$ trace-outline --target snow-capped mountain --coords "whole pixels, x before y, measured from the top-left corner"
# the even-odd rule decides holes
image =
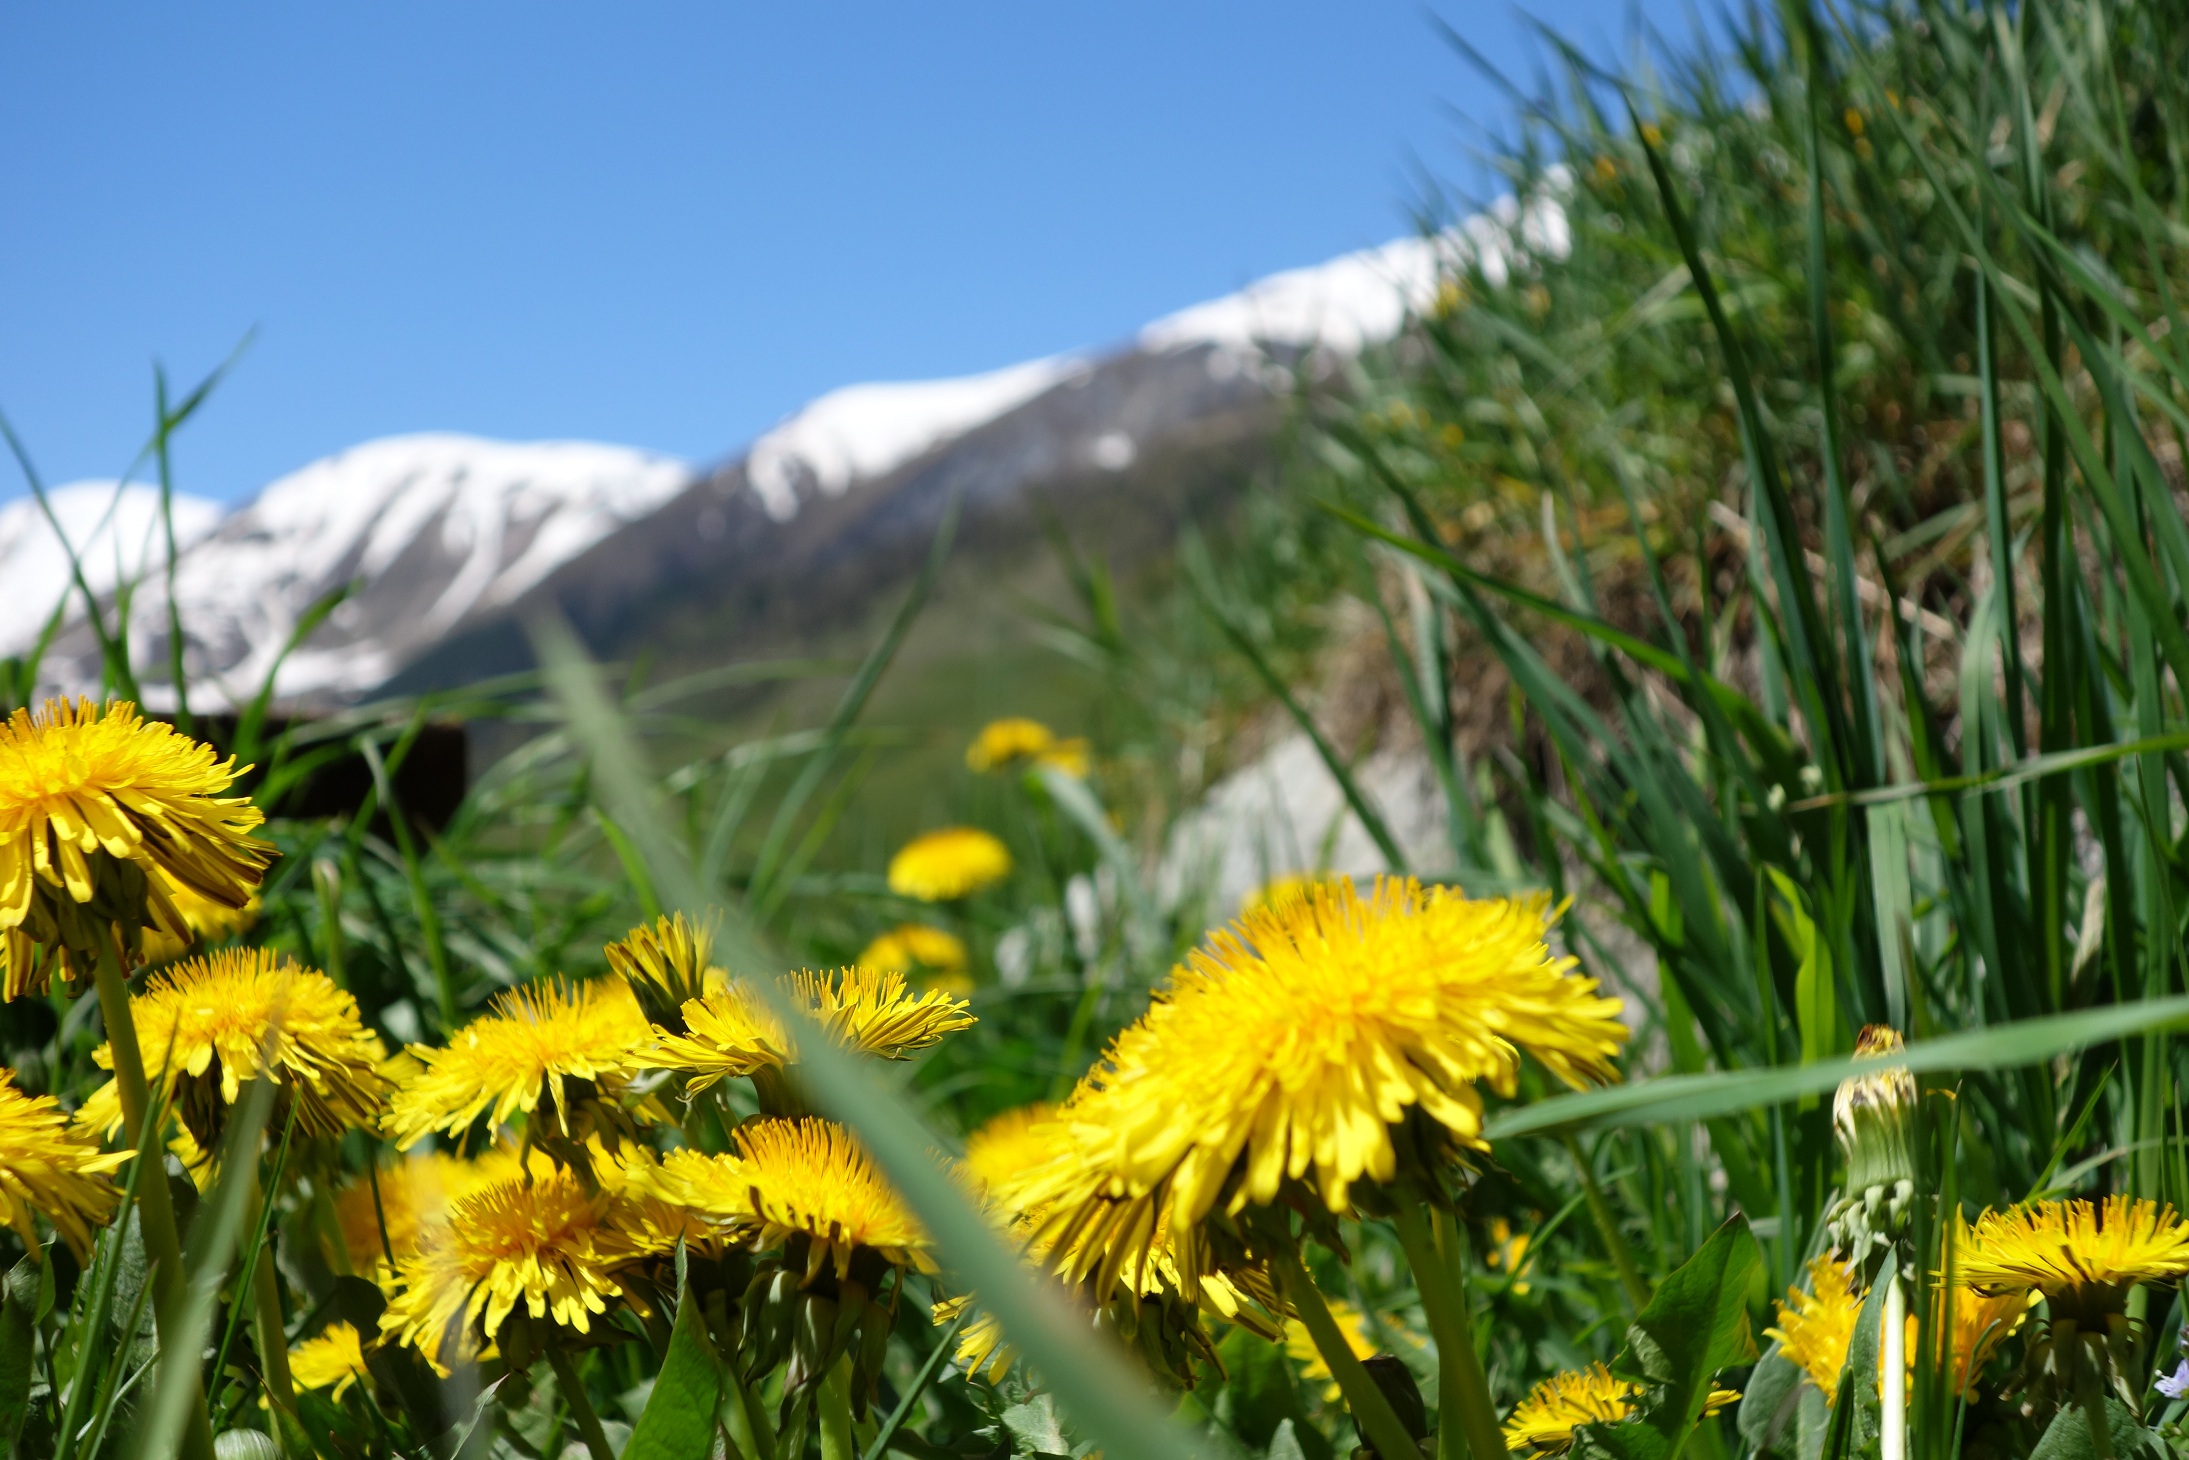
[[[621,447],[575,442],[516,444],[439,434],[380,439],[316,462],[282,479],[202,533],[176,561],[175,582],[195,703],[250,700],[280,660],[275,692],[285,701],[330,702],[367,693],[432,644],[509,604],[562,562],[674,496],[692,474],[680,461]],[[167,664],[164,596],[139,594],[132,617],[133,641],[148,667]],[[96,671],[80,629],[56,647],[56,677],[65,685]],[[306,614],[345,588],[350,593],[302,643],[290,647]],[[156,705],[171,697],[154,669],[145,696]]]
[[[1395,335],[1463,261],[1496,286],[1522,257],[1563,255],[1566,223],[1553,192],[1524,207],[1511,199],[1456,228],[1275,275],[1152,323],[1118,349],[1050,357],[960,379],[854,385],[820,397],[711,471],[627,447],[578,442],[508,443],[448,434],[375,440],[300,469],[217,522],[204,502],[178,503],[175,575],[195,704],[247,700],[273,672],[279,699],[303,707],[456,682],[524,665],[529,653],[518,625],[531,608],[553,606],[605,653],[660,641],[667,616],[707,627],[703,652],[733,652],[720,630],[860,601],[918,554],[950,499],[964,502],[970,522],[1060,502],[1110,518],[1174,512],[1221,478],[1234,481],[1274,427],[1276,400],[1293,364],[1317,354],[1350,355]],[[34,640],[66,581],[19,502],[0,511],[0,653]],[[141,569],[165,574],[164,542],[149,538],[145,488],[124,491],[101,538],[92,539],[94,484],[54,494],[72,541],[83,535],[96,592]],[[149,701],[167,700],[164,594],[139,594],[131,624]],[[96,682],[96,646],[80,624],[64,632],[47,663],[56,688]],[[314,606],[346,590],[342,603],[293,645]]]
[[[76,590],[70,563],[71,550],[84,580],[94,594],[107,595],[122,581],[138,579],[152,566],[166,562],[166,539],[157,487],[108,481],[84,481],[53,488],[46,495],[52,518],[28,495],[0,507],[0,631],[0,655],[23,654],[34,646],[54,611]],[[218,503],[177,493],[171,505],[177,547],[188,548],[216,526],[222,513]],[[80,615],[83,607],[78,597],[72,611]]]

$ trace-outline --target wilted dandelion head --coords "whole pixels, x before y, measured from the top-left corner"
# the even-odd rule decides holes
[[[928,902],[950,901],[971,895],[1006,879],[1013,868],[1010,853],[1000,840],[988,832],[969,827],[949,827],[923,834],[900,849],[888,865],[888,885],[894,893]]]
[[[26,1247],[35,1252],[39,1244],[32,1213],[43,1213],[80,1257],[89,1249],[92,1228],[107,1222],[115,1208],[118,1196],[108,1174],[131,1158],[128,1152],[104,1154],[90,1128],[71,1123],[51,1096],[29,1096],[16,1087],[14,1071],[0,1069],[0,1217],[22,1237]]]
[[[1956,1281],[1983,1294],[2041,1293],[2057,1315],[2089,1320],[2124,1311],[2129,1290],[2138,1284],[2173,1281],[2189,1273],[2189,1223],[2152,1200],[2115,1195],[2096,1202],[2081,1199],[2035,1203],[1981,1214],[1973,1227],[1962,1226],[1955,1239]]]
[[[933,1271],[926,1237],[911,1212],[849,1132],[831,1122],[815,1118],[755,1120],[737,1129],[735,1154],[710,1157],[686,1150],[672,1153],[663,1164],[663,1181],[673,1198],[696,1213],[744,1237],[763,1250],[803,1241],[808,1279],[831,1263],[840,1278],[849,1274],[854,1255],[864,1248],[892,1265]]]
[[[152,1079],[171,1088],[178,1115],[196,1143],[210,1153],[246,1083],[263,1076],[277,1085],[275,1124],[285,1123],[292,1107],[300,1135],[337,1137],[351,1129],[377,1129],[390,1087],[378,1069],[386,1057],[377,1035],[362,1024],[356,1001],[323,973],[300,966],[274,950],[243,948],[192,957],[156,975],[130,1003],[137,1040]],[[82,1115],[113,1134],[122,1124],[118,1091],[111,1081],[87,1101]],[[103,1045],[93,1056],[100,1066],[112,1069],[111,1047]]]
[[[614,1095],[631,1076],[646,1068],[658,1035],[624,980],[611,978],[574,986],[552,983],[499,995],[491,1011],[458,1031],[444,1048],[413,1044],[408,1051],[422,1069],[397,1088],[387,1120],[388,1133],[405,1149],[435,1131],[459,1134],[483,1114],[499,1126],[520,1112],[531,1115],[544,1103],[553,1107],[557,1129],[565,1136],[579,1134],[573,1114],[581,1102]]]
[[[131,948],[146,927],[187,941],[192,931],[170,892],[180,888],[228,908],[246,907],[274,853],[270,845],[249,835],[264,819],[247,797],[227,795],[239,773],[234,763],[161,722],[141,720],[133,703],[51,700],[36,715],[19,708],[0,729],[0,929],[8,998],[41,991],[56,966],[71,978],[85,976],[103,941],[118,927]]]

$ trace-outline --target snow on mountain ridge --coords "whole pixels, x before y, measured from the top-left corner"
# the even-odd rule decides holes
[[[147,484],[85,481],[54,487],[45,495],[62,532],[60,537],[33,497],[21,497],[0,507],[0,584],[6,584],[5,609],[0,611],[0,653],[21,653],[33,647],[52,612],[74,588],[63,540],[73,549],[92,592],[101,594],[166,562],[166,539],[161,517],[159,488]],[[186,548],[215,528],[222,512],[219,503],[178,493],[171,502],[178,549]]]
[[[424,434],[378,439],[308,465],[270,485],[256,500],[234,511],[177,563],[177,596],[185,604],[192,670],[240,700],[254,694],[304,615],[325,596],[355,582],[359,587],[305,647],[282,664],[275,689],[282,698],[340,696],[370,690],[419,650],[463,623],[510,602],[558,566],[622,525],[650,513],[690,482],[691,470],[682,461],[628,448],[581,442],[507,443],[454,434]],[[134,632],[145,643],[163,630],[140,601]]]
[[[799,487],[809,484],[828,495],[839,495],[857,481],[873,479],[935,447],[1005,413],[1071,376],[1084,364],[1076,356],[1059,355],[970,376],[923,381],[856,384],[828,392],[789,417],[751,444],[746,459],[746,479],[771,518],[784,522],[797,513]]]

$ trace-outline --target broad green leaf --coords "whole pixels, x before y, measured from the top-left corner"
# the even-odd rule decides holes
[[[1776,1342],[1757,1363],[1743,1387],[1743,1397],[1738,1408],[1738,1430],[1751,1449],[1770,1449],[1794,1422],[1803,1390],[1804,1370],[1784,1356]]]
[[[49,1264],[35,1249],[19,1261],[0,1283],[0,1454],[10,1453],[22,1429],[28,1410],[30,1388],[36,1370],[34,1336],[42,1298],[49,1303],[52,1285]]]
[[[680,1294],[668,1351],[622,1460],[680,1460],[709,1453],[722,1386],[722,1367],[688,1292]]]
[[[1572,1455],[1575,1460],[1670,1460],[1674,1453],[1661,1433],[1639,1420],[1629,1420],[1615,1425],[1589,1425],[1578,1428]]]
[[[1695,1255],[1665,1279],[1630,1329],[1615,1371],[1649,1385],[1652,1393],[1641,1420],[1663,1440],[1665,1454],[1679,1455],[1699,1419],[1719,1370],[1753,1361],[1756,1355],[1747,1315],[1749,1295],[1761,1274],[1761,1253],[1744,1217],[1736,1215],[1717,1231]]]
[[[1796,1066],[1676,1076],[1558,1096],[1495,1113],[1484,1131],[1492,1141],[1539,1133],[1696,1121],[1834,1090],[1842,1080],[1885,1062],[1919,1073],[1991,1070],[2038,1064],[2053,1057],[2133,1035],[2189,1029],[2189,996],[2174,996],[2007,1023],[1967,1033],[1912,1043],[1887,1061],[1849,1058]]]
[[[2108,1396],[2104,1402],[2108,1431],[2115,1460],[2170,1460],[2170,1450],[2158,1437],[2140,1423],[2134,1411],[2120,1401]],[[2029,1460],[2093,1460],[2097,1454],[2087,1414],[2079,1405],[2069,1405],[2058,1413],[2034,1451]]]

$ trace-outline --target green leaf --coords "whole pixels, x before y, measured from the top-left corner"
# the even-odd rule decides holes
[[[18,1262],[0,1284],[0,1454],[10,1453],[28,1414],[30,1389],[35,1372],[35,1326],[41,1310],[51,1302],[52,1280],[49,1265],[35,1249]]]
[[[1005,1408],[1000,1417],[1003,1425],[1013,1437],[1015,1450],[1034,1455],[1068,1456],[1072,1448],[1062,1433],[1052,1398],[1042,1393],[1030,1401]]]
[[[668,1352],[622,1460],[677,1460],[710,1453],[723,1379],[722,1365],[706,1334],[688,1290],[680,1294]]]
[[[1614,1425],[1588,1425],[1577,1429],[1575,1446],[1571,1453],[1576,1460],[1668,1460],[1674,1454],[1664,1436],[1640,1420],[1630,1420]]]
[[[1749,1294],[1761,1275],[1761,1253],[1744,1217],[1736,1214],[1695,1255],[1665,1279],[1630,1329],[1616,1371],[1649,1385],[1652,1392],[1641,1419],[1664,1443],[1663,1454],[1678,1455],[1699,1420],[1719,1370],[1754,1361],[1756,1354],[1747,1315]]]
[[[2088,1417],[2080,1405],[2070,1405],[2059,1411],[2029,1460],[2092,1460],[2096,1453]],[[2140,1422],[2135,1412],[2119,1400],[2109,1397],[2104,1400],[2107,1423],[2115,1460],[2170,1460],[2167,1446]]]
[[[1804,1377],[1803,1369],[1785,1357],[1775,1342],[1750,1373],[1738,1411],[1738,1430],[1749,1448],[1764,1451],[1773,1447],[1797,1415]]]
[[[1282,1347],[1259,1337],[1243,1328],[1233,1328],[1218,1345],[1226,1379],[1218,1413],[1247,1446],[1277,1448],[1279,1433],[1287,1434],[1289,1445],[1304,1452],[1319,1444],[1321,1455],[1327,1460],[1330,1446],[1311,1428],[1295,1375]]]
[[[1558,1096],[1498,1112],[1486,1123],[1485,1135],[1494,1142],[1527,1134],[1702,1120],[1834,1090],[1842,1080],[1879,1064],[1880,1060],[1851,1058],[1794,1066],[1675,1076]],[[2055,1056],[2134,1035],[2189,1029],[2189,996],[2174,996],[2013,1022],[1962,1034],[1912,1043],[1885,1062],[1918,1073],[1988,1070],[2038,1064]]]

